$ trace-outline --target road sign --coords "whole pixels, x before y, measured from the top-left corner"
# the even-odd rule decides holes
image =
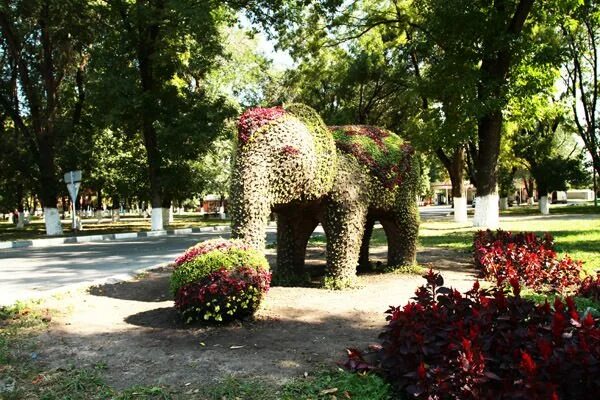
[[[67,185],[71,199],[75,202],[81,182],[82,175],[81,171],[71,171],[64,174],[64,180]]]
[[[71,171],[64,174],[64,180],[67,185],[68,190],[72,201],[72,224],[73,229],[76,229],[75,208],[75,204],[77,197],[78,192],[81,184],[81,179],[82,175],[81,171]]]

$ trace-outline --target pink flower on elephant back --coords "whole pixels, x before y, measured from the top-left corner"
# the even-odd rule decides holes
[[[250,109],[243,113],[238,120],[238,137],[240,144],[246,144],[254,132],[255,132],[260,128],[268,123],[277,119],[286,114],[286,111],[280,106],[269,108],[261,108],[261,107]]]

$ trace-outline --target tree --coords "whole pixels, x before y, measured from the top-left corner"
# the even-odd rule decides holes
[[[566,44],[567,61],[564,66],[564,79],[567,89],[567,94],[572,98],[571,105],[577,130],[592,160],[592,166],[595,171],[596,175],[600,174],[600,130],[598,124],[598,102],[600,74],[599,66],[598,43],[600,39],[600,7],[596,1],[586,0],[575,3],[574,7],[569,3],[564,10],[565,19],[562,25],[562,31]],[[596,178],[594,184],[595,200],[597,191]]]
[[[106,100],[97,102],[108,110],[110,126],[131,135],[140,133],[145,147],[151,204],[154,210],[152,214],[152,230],[163,229],[163,208],[170,208],[171,202],[191,183],[184,178],[193,176],[190,160],[198,159],[221,129],[224,119],[233,114],[233,110],[222,96],[214,96],[206,90],[206,74],[216,66],[217,57],[223,53],[221,27],[234,21],[234,14],[225,6],[213,1],[197,2],[182,0],[138,0],[134,2],[120,0],[109,3],[105,11],[108,24],[96,62],[96,68],[101,79],[99,92]]]
[[[202,190],[202,195],[213,194],[219,195],[222,201],[228,196],[230,188],[231,172],[233,160],[234,142],[231,138],[221,138],[213,142],[210,149],[200,162],[199,169],[199,174]]]
[[[33,162],[30,158],[30,154],[26,151],[27,145],[23,137],[6,114],[0,116],[0,213],[18,211],[18,218],[17,229],[22,229],[24,226],[24,201],[33,186],[32,178],[34,174],[33,167]]]
[[[88,185],[102,190],[112,201],[113,219],[118,219],[118,211],[122,203],[129,200],[146,198],[148,191],[147,176],[145,172],[145,150],[140,137],[136,136],[128,137],[121,132],[104,129],[96,132],[93,141],[94,145],[90,153],[90,165],[94,165],[90,170],[90,177],[86,180]]]
[[[56,161],[57,140],[64,130],[72,129],[79,124],[79,109],[82,99],[71,102],[67,100],[74,94],[64,82],[75,81],[82,72],[90,41],[90,31],[93,19],[93,6],[89,2],[73,0],[66,1],[47,0],[3,2],[0,6],[0,39],[1,57],[0,110],[11,118],[15,130],[27,145],[28,152],[37,167],[35,171],[36,190],[44,208],[47,235],[57,235],[63,233],[57,209],[57,199],[59,192],[59,184]]]
[[[357,39],[350,41],[343,47],[333,45],[320,48],[317,52],[304,54],[297,68],[287,71],[279,85],[283,87],[278,98],[270,99],[273,103],[288,102],[302,102],[316,109],[328,125],[360,124],[384,126],[392,130],[402,133],[405,129],[407,109],[413,105],[406,99],[408,86],[408,75],[406,65],[401,63],[402,58],[398,53],[399,49],[384,38],[384,32],[380,30],[374,30]]]
[[[423,0],[414,3],[416,9],[423,10],[417,23],[421,34],[429,38],[429,43],[439,49],[431,74],[434,78],[438,88],[444,92],[459,93],[458,107],[475,122],[477,136],[469,142],[469,156],[472,160],[473,176],[476,185],[478,198],[474,221],[475,226],[497,227],[498,222],[497,170],[503,126],[503,111],[506,105],[511,73],[524,60],[530,45],[533,24],[525,25],[531,15],[541,14],[540,10],[533,11],[534,0],[479,2],[445,2],[434,0]],[[459,77],[454,83],[447,78],[454,76]]]
[[[515,156],[520,159],[535,181],[538,193],[539,207],[542,214],[549,214],[549,207],[548,194],[554,191],[566,191],[569,184],[584,184],[589,178],[584,163],[583,154],[576,144],[572,139],[573,134],[566,123],[564,107],[560,103],[549,101],[543,94],[517,102],[512,108],[511,116],[515,121],[516,128],[512,138],[512,147]]]
[[[549,7],[555,5],[531,0],[498,0],[491,2],[465,0],[448,2],[439,0],[415,0],[411,2],[365,0],[346,3],[340,7],[338,2],[319,1],[299,12],[308,22],[302,27],[294,25],[293,21],[281,27],[279,33],[282,45],[290,45],[296,53],[301,51],[357,39],[376,29],[381,29],[396,40],[396,45],[409,55],[415,71],[419,70],[429,90],[417,94],[428,101],[424,110],[435,110],[442,107],[452,111],[456,120],[466,127],[472,124],[475,133],[468,133],[466,139],[470,138],[467,157],[473,161],[472,177],[477,187],[477,195],[481,200],[477,202],[475,226],[496,226],[498,222],[496,183],[498,159],[502,134],[503,116],[513,77],[512,72],[524,62],[544,64],[552,62],[546,53],[542,58],[535,52],[548,52],[547,41],[552,42],[554,29],[549,17]],[[448,147],[447,151],[454,151],[457,147]],[[445,132],[451,137],[456,132]]]

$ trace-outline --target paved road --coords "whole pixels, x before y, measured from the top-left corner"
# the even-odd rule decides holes
[[[432,205],[434,206],[419,207],[419,211],[421,218],[425,218],[429,217],[429,218],[445,216],[453,214],[453,208],[449,205]]]
[[[44,248],[0,249],[0,305],[11,304],[20,299],[38,297],[45,291],[54,290],[70,286],[97,281],[121,274],[128,274],[139,269],[172,261],[182,251],[200,241],[222,236],[227,238],[228,232],[209,232],[195,234],[137,239],[61,245]],[[269,228],[269,240],[274,240],[274,228]]]
[[[228,233],[219,231],[185,235],[167,236],[138,239],[68,244],[64,244],[41,248],[0,249],[0,305],[11,304],[20,299],[38,297],[48,291],[63,289],[70,286],[87,284],[118,275],[125,276],[139,269],[172,261],[179,254],[187,248],[200,241],[221,236],[227,237]],[[421,207],[421,216],[445,215],[452,210],[448,207]],[[269,241],[275,241],[275,227],[269,227]],[[322,233],[322,228],[318,227],[315,233]]]

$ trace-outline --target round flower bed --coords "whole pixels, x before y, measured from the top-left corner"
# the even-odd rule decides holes
[[[203,242],[189,249],[175,261],[175,269],[171,277],[171,290],[175,297],[175,308],[179,311],[187,324],[198,320],[216,322],[228,321],[250,316],[257,310],[264,295],[268,291],[271,278],[267,261],[263,254],[236,240],[215,239]]]

